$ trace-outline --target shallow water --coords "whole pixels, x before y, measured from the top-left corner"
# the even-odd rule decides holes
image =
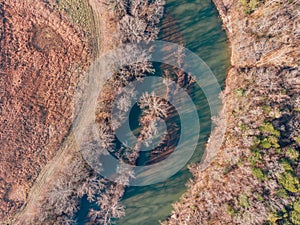
[[[227,69],[229,65],[229,50],[225,32],[222,29],[221,23],[216,10],[212,2],[208,0],[167,0],[166,11],[167,18],[164,20],[171,20],[176,24],[170,29],[163,29],[160,35],[160,39],[171,40],[178,43],[184,42],[186,48],[194,52],[206,62],[213,72],[223,88]],[[165,220],[172,210],[171,204],[177,201],[186,189],[185,185],[191,175],[186,167],[180,171],[165,182],[143,187],[128,187],[121,203],[126,206],[126,216],[118,221],[117,224],[124,225],[154,225],[159,224],[159,220]],[[201,132],[198,143],[198,146],[190,162],[193,163],[201,160],[201,157],[204,151],[204,146],[208,138],[211,131],[211,114],[204,95],[199,92],[193,93],[198,103],[197,107],[201,126]],[[173,35],[169,36],[170,32]]]

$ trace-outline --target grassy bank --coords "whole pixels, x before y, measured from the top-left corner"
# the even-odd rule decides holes
[[[92,8],[89,4],[88,0],[58,0],[55,2],[57,2],[54,6],[57,10],[64,14],[67,14],[72,22],[77,25],[85,32],[89,42],[89,44],[93,50],[94,54],[98,51],[97,36],[96,24],[95,19],[95,15]]]

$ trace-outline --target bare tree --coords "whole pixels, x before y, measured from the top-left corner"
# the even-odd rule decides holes
[[[152,93],[150,94],[147,92],[143,94],[139,102],[139,105],[145,114],[149,114],[154,117],[166,118],[169,107],[168,103],[164,100],[154,95],[156,94]]]

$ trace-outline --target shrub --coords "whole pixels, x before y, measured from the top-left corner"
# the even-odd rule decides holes
[[[268,149],[272,147],[272,145],[270,141],[266,138],[262,140],[260,144],[261,146],[262,147],[266,149]]]
[[[263,170],[257,167],[252,167],[252,173],[256,178],[260,180],[264,180],[265,178],[265,176]]]
[[[277,224],[277,221],[282,219],[282,216],[280,216],[276,213],[274,213],[270,215],[268,219],[268,221],[269,223],[267,224]]]
[[[291,211],[289,217],[289,219],[292,223],[296,225],[300,225],[300,213],[296,211]]]
[[[278,190],[277,189],[276,195],[285,199],[287,199],[289,197],[288,194],[285,189],[281,188]]]
[[[252,155],[248,158],[248,162],[249,162],[253,165],[257,165],[255,164],[262,162],[263,157],[261,152],[256,148],[257,149],[253,150]]]
[[[293,203],[293,209],[299,213],[300,213],[300,200],[296,201]]]
[[[245,208],[249,208],[250,206],[248,199],[249,198],[245,195],[240,195],[239,198],[239,204],[240,206]]]
[[[263,196],[259,194],[256,194],[255,197],[258,201],[263,202],[265,200]]]
[[[237,212],[234,210],[234,208],[227,203],[226,204],[226,210],[231,216],[235,216]]]
[[[293,173],[289,171],[287,172],[285,172],[282,174],[281,175],[278,181],[279,181],[280,184],[287,190],[294,193],[300,192],[300,183],[298,177]]]
[[[297,137],[293,139],[296,141],[296,143],[300,145],[300,136]]]
[[[291,148],[288,148],[286,154],[286,156],[290,158],[292,160],[297,160],[299,156],[299,152],[295,149]]]
[[[274,109],[270,106],[264,105],[263,107],[262,105],[263,112],[267,114],[268,114]]]
[[[246,89],[239,88],[239,89],[234,90],[234,93],[236,97],[241,97],[245,96],[246,90]]]
[[[286,171],[292,171],[293,172],[294,171],[289,161],[285,159],[282,159],[280,163],[280,164],[284,169]]]
[[[260,0],[240,0],[240,2],[243,8],[245,14],[249,14],[251,13],[259,6]]]
[[[276,130],[272,124],[273,123],[268,122],[264,123],[262,126],[261,124],[260,130],[261,132],[273,135],[276,137],[280,137],[280,132]]]
[[[271,143],[272,147],[276,148],[280,148],[280,145],[278,143],[279,139],[278,141],[278,137],[273,136],[269,136],[268,138],[267,136],[268,141]]]

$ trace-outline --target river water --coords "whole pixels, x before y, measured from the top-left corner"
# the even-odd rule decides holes
[[[210,0],[167,0],[166,11],[165,17],[162,24],[162,28],[159,39],[163,39],[177,43],[183,42],[187,48],[203,59],[212,70],[221,86],[224,87],[226,72],[229,66],[229,58],[230,58],[227,40],[225,32],[222,28],[220,19],[218,13],[213,4]],[[154,225],[159,224],[159,220],[163,221],[170,215],[172,208],[172,203],[178,201],[180,197],[186,190],[185,184],[191,178],[191,174],[185,166],[184,168],[165,182],[143,187],[131,187],[127,188],[122,203],[126,208],[126,216],[115,223],[121,225]],[[198,146],[190,162],[190,163],[199,162],[204,151],[205,144],[207,141],[211,131],[210,111],[204,96],[200,93],[195,93],[199,105],[198,110],[199,117],[201,124],[201,134],[198,142]]]
[[[226,72],[229,66],[229,58],[230,58],[227,40],[225,32],[222,28],[220,19],[218,13],[213,4],[210,0],[166,0],[166,13],[161,25],[161,30],[159,39],[169,41],[175,43],[184,43],[184,46],[199,56],[211,69],[218,81],[221,87],[224,87]],[[170,215],[173,203],[179,200],[181,195],[186,191],[186,183],[192,177],[186,166],[176,174],[164,182],[148,186],[127,188],[121,203],[126,207],[126,216],[114,222],[119,225],[158,225],[159,221],[163,221]],[[193,156],[189,163],[193,163],[201,161],[205,146],[211,132],[211,113],[206,98],[200,90],[192,93],[198,112],[201,129],[197,147]],[[91,206],[84,197],[81,202],[80,210],[78,214],[78,225],[84,225],[87,218],[88,211]],[[215,95],[219,94],[217,89]]]

